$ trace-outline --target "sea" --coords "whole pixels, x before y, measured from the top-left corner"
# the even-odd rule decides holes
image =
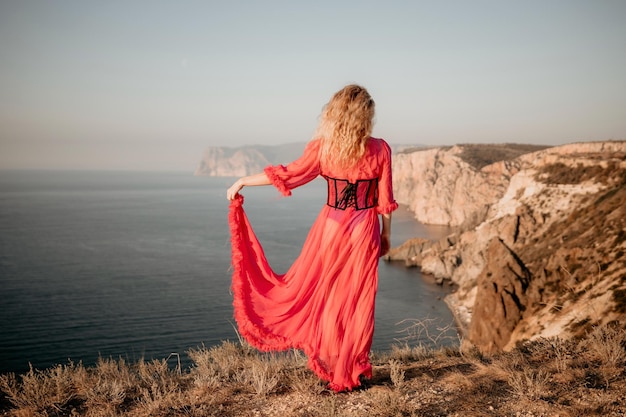
[[[233,316],[231,284],[230,239],[227,222],[228,204],[225,192],[235,178],[198,177],[182,172],[46,171],[8,171],[0,171],[0,373],[25,373],[32,367],[42,369],[72,362],[91,366],[101,358],[123,359],[129,362],[157,359],[192,364],[186,353],[191,349],[215,346],[226,340],[239,341]],[[402,263],[380,261],[373,351],[389,351],[394,344],[444,345],[458,343],[454,320],[442,298],[452,290]],[[308,231],[325,201],[325,182],[317,180],[293,191],[293,197],[284,198],[272,186],[244,188],[245,209],[275,272],[285,272],[297,256]],[[411,237],[441,238],[449,232],[445,227],[426,226],[415,221],[410,211],[401,206],[394,214],[392,229],[392,245],[398,245]]]

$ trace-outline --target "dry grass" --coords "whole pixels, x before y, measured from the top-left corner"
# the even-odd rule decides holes
[[[621,166],[622,155],[615,155],[612,159],[605,161],[605,164],[592,163],[587,165],[579,162],[576,166],[570,166],[560,162],[542,166],[536,174],[536,179],[541,182],[548,184],[580,184],[586,181],[594,181],[597,183],[606,185],[617,182],[623,182],[626,174]]]
[[[523,344],[510,352],[487,357],[463,341],[460,348],[431,349],[420,346],[397,345],[390,352],[373,354],[374,376],[363,388],[350,393],[334,394],[306,368],[306,358],[297,352],[278,354],[262,354],[245,345],[228,342],[209,348],[202,347],[188,352],[194,366],[183,371],[166,359],[127,364],[122,360],[101,359],[93,368],[71,363],[44,370],[32,369],[24,375],[0,374],[0,415],[11,416],[279,416],[593,416],[617,416],[626,414],[626,332],[621,325],[594,328],[586,337],[579,340],[541,339]]]
[[[473,167],[478,170],[486,166],[496,162],[513,160],[521,155],[542,150],[548,148],[548,146],[539,145],[521,144],[507,143],[509,144],[461,144],[462,151],[458,156]]]

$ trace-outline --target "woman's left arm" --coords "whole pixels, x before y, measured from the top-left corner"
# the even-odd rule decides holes
[[[232,201],[237,195],[241,189],[245,186],[259,186],[272,184],[271,183],[265,171],[257,174],[243,177],[239,178],[227,191],[227,199]]]

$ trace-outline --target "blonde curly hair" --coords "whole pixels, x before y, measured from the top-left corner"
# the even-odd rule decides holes
[[[364,155],[372,130],[375,111],[375,103],[366,89],[355,84],[347,86],[335,93],[331,99],[325,106],[322,112],[316,134],[317,138],[322,138],[322,159],[342,167],[351,167]]]

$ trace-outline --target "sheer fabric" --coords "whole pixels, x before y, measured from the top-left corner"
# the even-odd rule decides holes
[[[357,184],[357,181],[375,179],[377,200],[372,200],[373,192],[369,186],[357,186],[355,199],[372,203],[372,207],[357,210],[353,204],[342,208],[334,208],[324,204],[304,243],[300,254],[285,274],[277,274],[272,270],[243,208],[243,196],[239,195],[230,204],[229,221],[231,233],[233,273],[232,284],[236,320],[241,334],[249,343],[262,351],[300,349],[308,356],[308,366],[321,378],[329,382],[329,387],[336,391],[350,390],[360,384],[359,376],[372,377],[369,356],[374,328],[374,310],[378,276],[377,268],[380,251],[380,234],[379,213],[389,213],[397,208],[392,191],[391,152],[385,140],[370,138],[366,153],[356,166],[348,170],[320,161],[320,140],[311,141],[300,158],[286,166],[280,165],[267,167],[265,171],[272,182],[285,196],[290,195],[292,189],[307,183],[320,175]]]

